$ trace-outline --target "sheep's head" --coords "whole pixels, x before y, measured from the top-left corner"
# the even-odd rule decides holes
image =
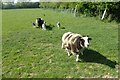
[[[91,41],[92,39],[87,36],[83,36],[81,39],[81,43],[83,47],[88,48],[89,46],[90,39]]]

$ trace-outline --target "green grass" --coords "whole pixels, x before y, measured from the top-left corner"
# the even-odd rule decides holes
[[[0,10],[0,72],[2,73],[2,10]],[[2,74],[0,76],[0,80],[2,78]]]
[[[75,17],[71,14],[61,13],[50,10],[34,9],[16,9],[14,10],[3,10],[2,13],[2,27],[2,77],[5,78],[45,78],[43,77],[50,78],[73,78],[94,77],[98,78],[103,77],[118,77],[118,69],[116,64],[115,66],[115,61],[118,62],[118,26],[115,22],[109,23],[105,23],[92,17]],[[84,52],[84,55],[81,55],[82,62],[76,62],[74,56],[68,57],[66,51],[63,49],[61,49],[61,38],[63,34],[64,33],[69,31],[79,33],[83,35],[88,35],[93,39],[91,40],[89,49]],[[37,17],[41,17],[46,21],[49,26],[50,23],[52,29],[50,30],[44,31],[40,29],[37,29],[32,27],[32,23]],[[61,21],[61,27],[66,29],[59,29],[55,26],[57,21]],[[45,16],[42,15],[45,14]]]

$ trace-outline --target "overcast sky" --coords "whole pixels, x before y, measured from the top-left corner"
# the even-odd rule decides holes
[[[33,2],[39,2],[41,0],[30,0]]]
[[[39,0],[14,0],[14,3],[20,2],[24,1],[22,2],[26,1],[37,2],[41,1]]]

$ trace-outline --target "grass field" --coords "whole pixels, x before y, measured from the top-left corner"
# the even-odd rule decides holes
[[[15,9],[13,10],[3,10],[2,13],[2,66],[2,77],[5,78],[73,78],[94,77],[98,78],[113,77],[118,77],[118,65],[116,65],[116,61],[118,64],[118,26],[115,22],[110,23],[106,23],[96,19],[97,18],[89,17],[74,17],[72,14],[62,13],[50,10],[34,9]],[[83,60],[80,62],[76,62],[74,56],[68,57],[67,54],[64,49],[61,49],[61,38],[63,34],[64,33],[69,31],[79,33],[83,35],[88,35],[93,39],[91,40],[89,49],[84,52],[84,54],[79,57]],[[42,29],[34,28],[32,26],[32,22],[38,17],[42,17],[47,23],[47,25],[50,25],[51,29],[46,31],[40,30]],[[56,26],[57,21],[61,21],[61,29],[58,29]]]

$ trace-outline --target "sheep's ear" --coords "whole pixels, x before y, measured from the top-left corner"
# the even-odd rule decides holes
[[[84,34],[82,37],[86,37]]]
[[[92,38],[88,38],[88,40],[92,40]]]
[[[89,35],[85,35],[88,37],[89,37]]]
[[[83,35],[83,37],[89,37],[89,35]]]

